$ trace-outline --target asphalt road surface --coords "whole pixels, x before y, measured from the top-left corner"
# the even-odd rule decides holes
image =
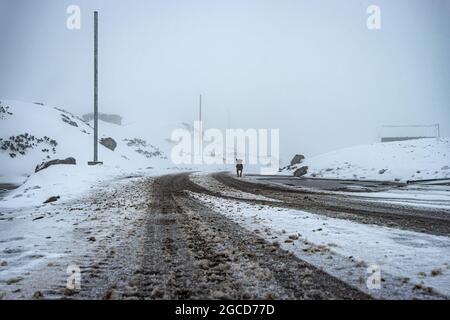
[[[146,180],[141,187],[145,189],[148,204],[146,217],[142,224],[142,233],[137,243],[132,241],[129,247],[123,248],[112,258],[106,257],[101,264],[104,274],[110,274],[111,265],[121,264],[121,276],[92,277],[89,285],[92,289],[84,292],[84,296],[98,298],[103,291],[103,298],[136,299],[370,299],[367,295],[262,239],[221,215],[193,200],[185,191],[216,194],[191,182],[188,173],[182,173]],[[134,265],[133,270],[124,271],[126,265]],[[115,282],[114,278],[123,278]],[[90,271],[97,273],[98,269]]]

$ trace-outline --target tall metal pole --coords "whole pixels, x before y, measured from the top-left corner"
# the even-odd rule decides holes
[[[98,13],[96,10],[94,13],[94,162],[98,162]]]
[[[200,141],[199,142],[200,150],[200,154],[202,161],[202,166],[203,164],[203,131],[202,114],[202,95],[200,95],[199,106],[199,114],[200,130],[199,137]]]

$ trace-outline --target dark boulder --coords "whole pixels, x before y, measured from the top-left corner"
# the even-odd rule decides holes
[[[49,167],[53,165],[67,164],[68,165],[76,165],[76,159],[71,157],[70,157],[63,160],[57,159],[41,163],[40,165],[36,166],[35,170],[35,174],[36,173]]]
[[[117,145],[116,141],[112,138],[108,137],[109,138],[104,138],[100,139],[100,144],[101,144],[107,148],[113,151],[114,151],[117,146]]]
[[[51,197],[44,202],[44,204],[46,204],[58,201],[60,198],[60,196],[53,196]]]
[[[290,165],[293,166],[293,165],[301,163],[305,158],[304,155],[298,154],[296,155],[295,155],[291,161]]]
[[[294,176],[297,177],[301,177],[307,174],[308,168],[309,167],[306,166],[302,167],[298,169],[294,172]]]

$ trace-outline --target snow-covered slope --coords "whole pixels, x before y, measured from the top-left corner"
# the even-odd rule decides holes
[[[357,146],[343,149],[306,159],[286,173],[292,174],[299,167],[308,166],[308,172],[306,177],[377,180],[389,181],[400,180],[400,181],[433,179],[450,178],[450,138],[406,140],[402,142],[379,143]]]
[[[56,159],[75,158],[78,166],[87,166],[87,162],[93,159],[93,132],[92,125],[85,122],[79,117],[61,109],[34,103],[27,103],[15,101],[0,101],[0,183],[7,183],[22,184],[35,170],[36,166],[45,161]],[[100,122],[100,138],[112,137],[118,146],[112,151],[99,143],[99,160],[104,161],[105,165],[127,169],[153,167],[162,167],[170,165],[165,154],[148,139],[134,135],[132,126],[121,126]]]

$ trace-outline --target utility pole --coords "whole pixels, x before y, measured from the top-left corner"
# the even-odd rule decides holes
[[[200,154],[202,161],[202,166],[203,164],[203,131],[202,114],[202,96],[200,93],[199,106],[199,115],[200,131],[199,135],[200,137],[200,144],[199,142],[200,148]]]
[[[94,10],[94,150],[93,161],[87,164],[92,165],[102,164],[103,163],[98,161],[98,12]]]

